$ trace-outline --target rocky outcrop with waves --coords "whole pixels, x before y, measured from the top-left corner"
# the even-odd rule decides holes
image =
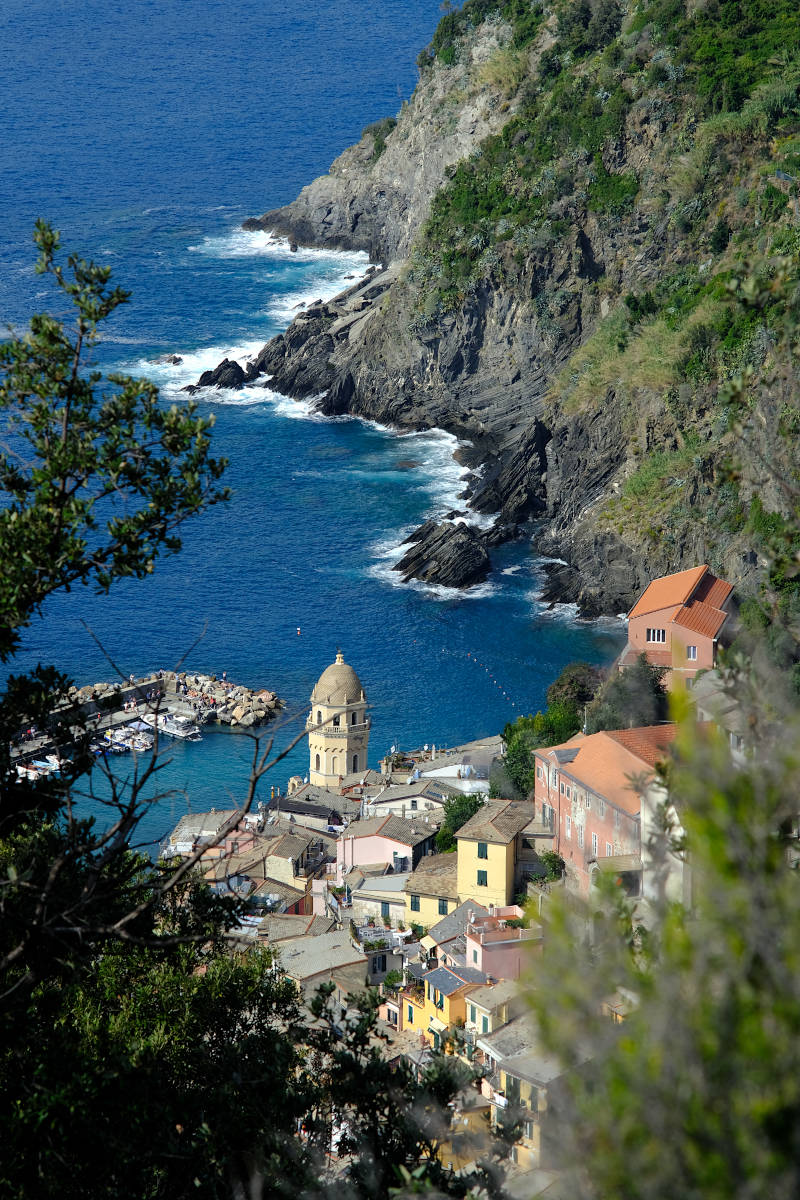
[[[730,448],[724,417],[726,380],[745,365],[758,372],[771,342],[760,321],[742,313],[729,282],[744,259],[789,245],[793,219],[787,155],[773,138],[776,128],[800,130],[800,68],[779,72],[772,52],[793,15],[787,0],[776,0],[774,14],[743,22],[736,5],[689,6],[677,16],[674,2],[632,6],[601,0],[584,5],[470,5],[445,17],[423,64],[419,86],[396,120],[376,124],[291,204],[247,222],[300,244],[368,251],[377,268],[334,300],[310,306],[242,371],[241,384],[266,376],[269,388],[295,398],[317,397],[322,413],[352,413],[400,428],[443,427],[469,442],[472,465],[482,464],[466,495],[471,509],[498,515],[493,539],[468,538],[473,547],[527,530],[539,552],[563,560],[550,571],[548,599],[576,601],[585,616],[624,611],[653,575],[705,561],[734,581],[746,579],[755,562],[746,519],[760,483],[744,469],[738,488],[726,490],[723,465]],[[398,567],[405,574],[462,587],[470,572],[443,569],[435,550],[444,527],[432,527]],[[236,387],[229,363],[199,382]],[[718,61],[706,53],[709,43],[721,47]]]

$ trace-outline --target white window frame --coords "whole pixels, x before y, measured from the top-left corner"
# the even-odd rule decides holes
[[[659,644],[665,644],[666,640],[666,628],[646,628],[646,640],[648,643]]]
[[[565,816],[565,837],[571,840],[571,820],[570,816]]]
[[[613,848],[612,843],[606,842],[606,857],[612,856],[613,852]]]
[[[596,832],[591,833],[592,857],[597,858],[598,854],[598,837]]]
[[[687,660],[692,661],[697,661],[697,645],[688,645],[686,649]]]

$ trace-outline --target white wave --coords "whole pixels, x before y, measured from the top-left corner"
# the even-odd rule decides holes
[[[264,230],[250,231],[236,228],[220,235],[204,237],[200,243],[188,247],[189,252],[197,253],[212,257],[225,259],[238,258],[267,258],[286,261],[336,265],[344,271],[363,273],[369,264],[369,256],[363,251],[343,251],[301,247],[292,252],[288,240],[276,237]]]
[[[478,600],[489,598],[497,594],[498,588],[489,581],[464,589],[450,588],[413,579],[405,582],[398,573],[393,571],[391,566],[385,563],[375,563],[368,570],[369,576],[394,587],[413,590],[426,594],[434,599],[442,601]],[[395,549],[394,558],[400,558]]]
[[[561,621],[572,625],[579,620],[579,609],[577,603],[554,603],[541,600],[541,591],[534,590],[526,594],[526,600],[530,603],[535,615],[542,619]]]
[[[522,569],[520,565],[516,565],[514,566],[502,569],[500,573],[506,576],[512,576],[518,573]]]
[[[165,395],[172,396],[188,384],[195,384],[202,373],[215,367],[226,357],[244,366],[259,353],[264,344],[263,340],[249,342],[234,348],[216,345],[185,352],[177,352],[172,356],[182,359],[179,363],[155,362],[151,359],[140,358],[132,364],[127,362],[122,369],[131,374],[145,376],[158,386]],[[207,396],[204,389],[204,398],[213,398],[216,394],[215,389],[209,389]]]
[[[275,412],[279,415],[288,419],[303,420],[320,423],[342,423],[355,419],[347,414],[336,416],[328,416],[318,411],[316,406],[326,393],[321,393],[302,399],[296,400],[276,392],[269,391],[268,395]]]

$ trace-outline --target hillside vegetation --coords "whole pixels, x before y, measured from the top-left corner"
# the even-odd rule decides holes
[[[796,471],[793,444],[795,283],[800,247],[800,8],[788,0],[469,0],[445,14],[419,61],[419,86],[395,120],[372,128],[294,203],[255,222],[314,244],[363,248],[392,267],[375,291],[298,323],[268,348],[261,366],[288,395],[321,395],[326,412],[348,411],[399,426],[441,425],[473,439],[488,467],[470,498],[475,508],[500,514],[501,537],[535,519],[537,549],[566,561],[550,598],[577,601],[586,615],[624,610],[651,576],[704,561],[746,590],[757,588],[767,560],[768,534],[788,510],[785,482]]]
[[[773,275],[778,257],[797,265],[800,236],[796,178],[800,175],[800,10],[789,0],[654,1],[621,5],[612,0],[501,6],[512,26],[516,67],[523,51],[530,67],[517,91],[518,109],[503,128],[451,170],[414,247],[410,277],[419,333],[427,337],[484,288],[512,290],[527,306],[552,346],[567,352],[545,396],[545,420],[551,425],[614,404],[621,419],[620,473],[595,513],[595,526],[653,549],[695,542],[700,522],[708,555],[734,542],[759,549],[763,477],[746,466],[738,483],[731,473],[730,381],[749,373],[766,375],[791,297],[784,290],[760,309],[741,303],[742,279]],[[468,4],[442,21],[422,70],[435,58],[452,63],[460,52],[454,35],[489,14],[488,4]],[[766,479],[766,504],[780,508],[779,488]],[[563,262],[563,247],[580,230],[569,264]]]

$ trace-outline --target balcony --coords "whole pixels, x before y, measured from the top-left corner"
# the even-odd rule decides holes
[[[331,723],[317,723],[310,714],[307,720],[305,728],[309,732],[315,731],[327,738],[344,738],[351,734],[356,734],[368,731],[372,725],[370,717],[363,723],[335,726]]]

